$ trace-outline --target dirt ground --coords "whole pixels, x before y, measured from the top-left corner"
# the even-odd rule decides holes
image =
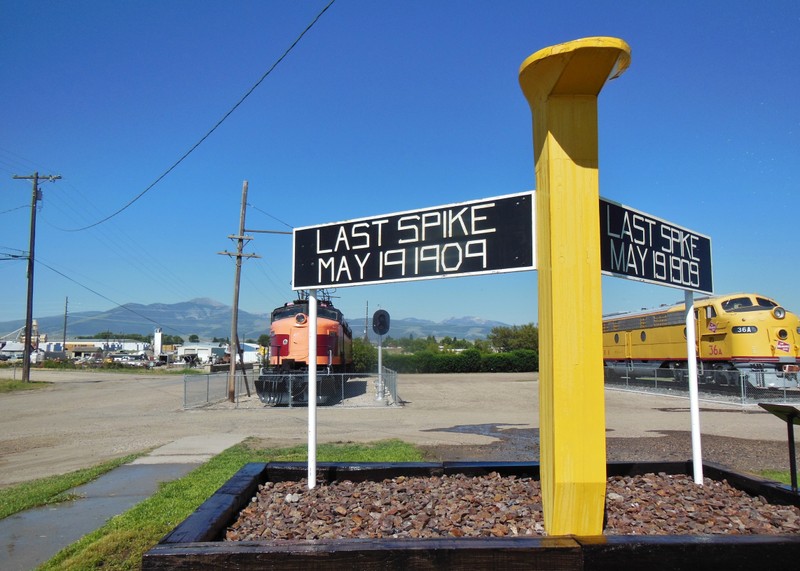
[[[51,383],[45,389],[0,395],[0,486],[84,468],[117,457],[158,447],[188,436],[226,434],[260,438],[268,446],[286,446],[307,443],[308,419],[306,408],[236,407],[230,403],[203,409],[183,410],[183,376],[97,372],[58,372],[33,369],[32,380]],[[524,374],[424,375],[400,375],[398,384],[403,406],[326,407],[317,409],[317,442],[367,442],[396,437],[425,447],[431,460],[538,460],[538,381],[535,373]],[[609,460],[686,460],[692,458],[688,399],[606,390],[607,451]],[[789,469],[785,424],[756,406],[702,402],[701,417],[703,457],[739,470]],[[0,370],[0,378],[11,378],[10,370]]]
[[[704,460],[714,462],[744,472],[756,473],[764,469],[789,470],[787,442],[755,440],[706,434],[701,437],[702,456]],[[607,461],[683,461],[691,459],[691,433],[687,431],[666,431],[657,436],[630,438],[607,437]],[[423,447],[431,460],[495,460],[495,449],[514,450],[522,447],[506,444],[516,440],[526,442],[527,457],[522,458],[517,455],[506,454],[503,460],[526,460],[532,457],[538,458],[538,430],[510,429],[501,435],[502,445],[464,446],[436,445]]]

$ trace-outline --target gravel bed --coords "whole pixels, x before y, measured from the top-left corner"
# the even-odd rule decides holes
[[[267,482],[226,532],[227,541],[372,538],[491,537],[545,535],[539,481],[494,473],[484,476],[399,477],[378,482],[359,482],[343,481],[319,485],[310,491],[306,482]],[[640,476],[612,477],[607,480],[607,535],[800,534],[800,507],[770,505],[762,498],[752,497],[723,482],[706,479],[703,486],[695,486],[692,477],[683,475],[648,474]]]

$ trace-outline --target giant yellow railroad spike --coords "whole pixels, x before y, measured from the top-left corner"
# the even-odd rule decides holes
[[[608,78],[620,75],[630,63],[630,48],[622,39],[595,36],[549,47],[532,54],[522,63],[519,74],[520,85],[532,111],[536,183],[536,207],[538,294],[540,338],[540,456],[542,495],[545,528],[548,535],[597,535],[602,533],[606,479],[606,470],[598,171],[597,96]]]

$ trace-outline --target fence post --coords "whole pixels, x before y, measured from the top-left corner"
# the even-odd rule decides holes
[[[746,404],[746,389],[745,385],[746,381],[746,376],[745,374],[740,372],[739,374],[739,378],[741,387],[741,403],[742,405]]]
[[[397,380],[398,376],[396,371],[392,371],[391,379],[391,383],[392,402],[394,406],[398,406],[397,385]]]

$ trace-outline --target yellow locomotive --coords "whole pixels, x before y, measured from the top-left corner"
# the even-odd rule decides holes
[[[308,367],[310,362],[308,346],[308,334],[315,333],[317,341],[317,404],[327,404],[336,398],[337,390],[341,392],[345,377],[334,378],[335,374],[348,372],[352,365],[352,332],[341,311],[333,306],[329,298],[318,300],[316,331],[310,331],[308,299],[298,299],[273,310],[271,315],[270,340],[268,363],[263,367],[255,384],[260,400],[269,405],[300,403],[308,403]]]
[[[800,361],[800,320],[796,314],[788,312],[771,298],[752,293],[738,293],[729,295],[701,298],[694,301],[699,382],[726,385],[739,384],[739,379],[756,387],[796,388]],[[605,365],[612,368],[641,365],[681,371],[687,368],[686,330],[684,316],[684,303],[648,311],[608,316],[603,320],[603,348]]]

